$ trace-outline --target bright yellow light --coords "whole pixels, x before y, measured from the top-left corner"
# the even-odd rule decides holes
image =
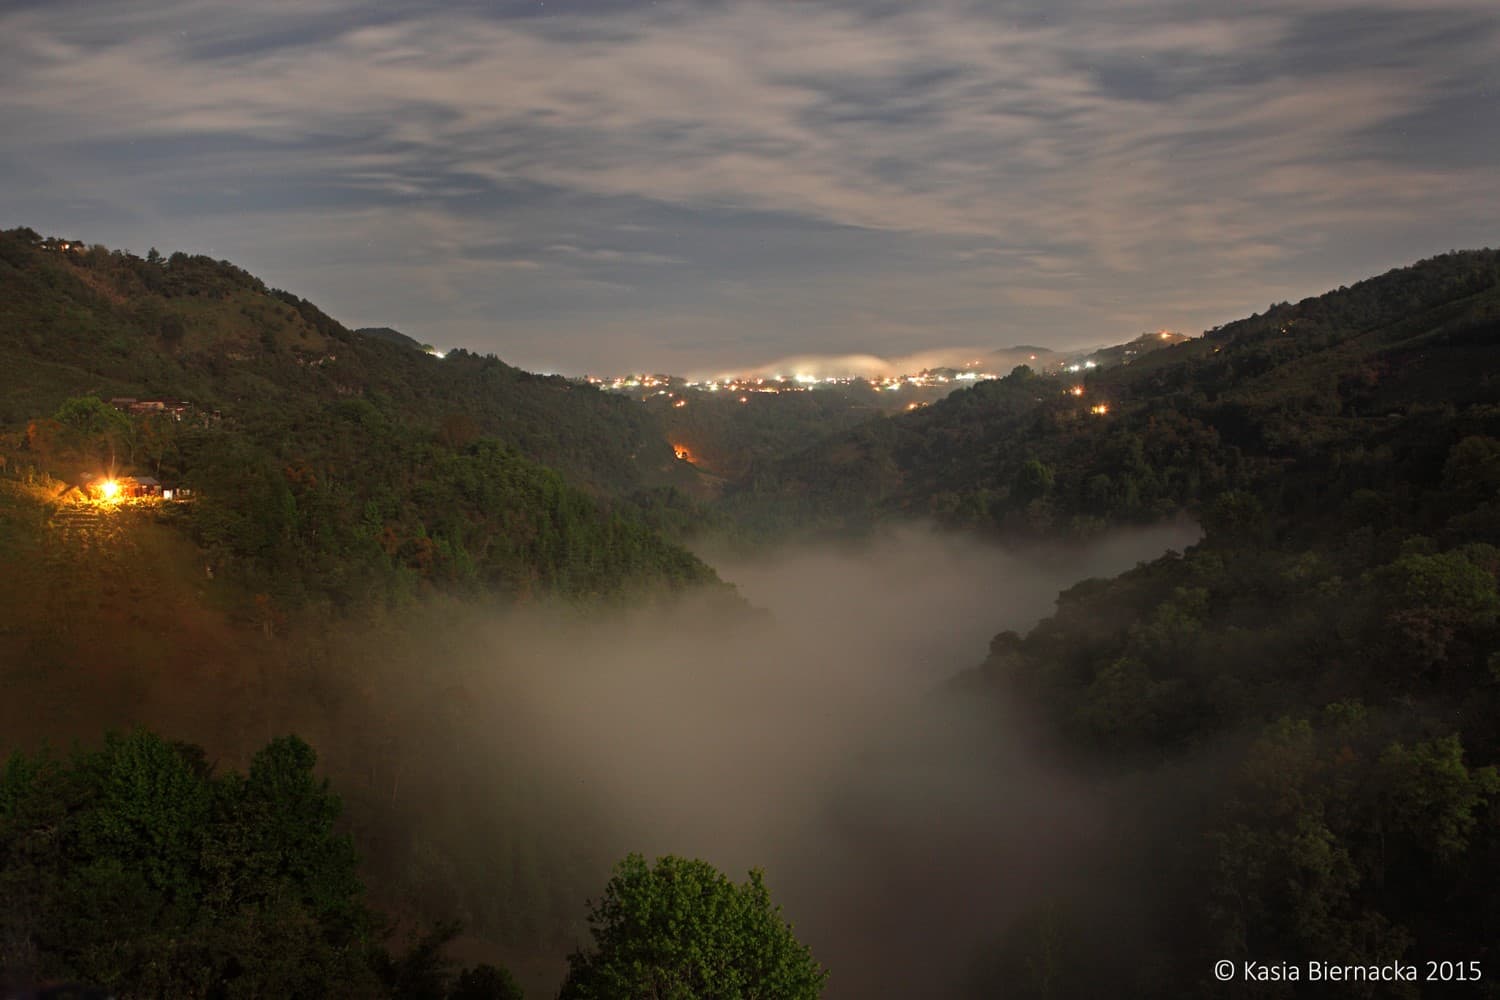
[[[112,479],[107,479],[100,484],[99,488],[102,498],[106,500],[112,500],[117,498],[120,493],[120,486],[118,482]]]
[[[1091,413],[1095,415],[1105,415],[1109,413],[1109,408],[1107,404],[1099,404],[1091,407]]]
[[[1074,397],[1081,397],[1085,391],[1083,386],[1074,385],[1069,391]]]

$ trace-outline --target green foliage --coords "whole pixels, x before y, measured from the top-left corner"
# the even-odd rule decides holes
[[[1369,964],[1458,951],[1500,960],[1492,942],[1500,914],[1489,886],[1499,879],[1500,697],[1495,649],[1500,645],[1500,388],[1483,363],[1500,330],[1500,254],[1485,252],[1445,257],[1210,332],[1204,338],[1088,381],[1088,396],[1108,390],[1114,403],[1108,420],[1079,423],[1044,401],[975,482],[983,488],[1008,475],[1011,487],[988,493],[991,512],[1017,525],[1016,501],[1037,491],[1035,460],[1057,470],[1048,503],[1122,521],[1165,501],[1199,510],[1206,537],[1193,549],[1063,593],[1056,613],[1025,636],[998,636],[986,665],[960,690],[1020,700],[1049,719],[1075,761],[1131,795],[1160,782],[1164,801],[1186,796],[1195,802],[1151,830],[1151,849],[1131,855],[1131,877],[1150,881],[1163,914],[1148,977],[1119,990],[1121,995],[1219,995],[1207,973],[1219,958]],[[1048,953],[1020,928],[1000,952]]]
[[[108,737],[103,747],[61,759],[47,754],[12,757],[0,782],[0,880],[14,905],[6,908],[2,967],[107,985],[121,997],[223,995],[329,996],[362,994],[374,983],[367,958],[375,922],[363,905],[352,847],[333,829],[338,803],[314,776],[311,748],[292,738],[277,741],[259,755],[249,777],[212,775],[196,748],[170,744],[147,732]]]
[[[1375,577],[1384,616],[1384,632],[1412,667],[1425,670],[1448,660],[1451,645],[1465,633],[1494,624],[1500,605],[1494,573],[1475,564],[1461,552],[1450,552],[1430,555],[1408,554],[1377,570]]]
[[[569,956],[569,973],[560,995],[565,1000],[637,997],[659,1000],[806,1000],[820,995],[826,976],[774,907],[759,871],[752,871],[744,884],[735,885],[707,863],[667,856],[648,866],[643,856],[631,855],[618,865],[602,899],[589,907],[594,949]]]
[[[1055,473],[1052,468],[1035,459],[1029,459],[1020,467],[1010,494],[1019,502],[1029,502],[1042,499],[1050,494],[1055,484]]]
[[[448,993],[447,1000],[522,1000],[524,993],[507,970],[490,965],[483,964],[462,971]]]
[[[65,400],[51,418],[57,429],[56,442],[61,451],[60,456],[91,464],[100,472],[113,468],[126,457],[133,431],[131,423],[124,415],[96,397],[78,397]]]
[[[1408,838],[1413,847],[1441,862],[1452,862],[1463,856],[1470,847],[1480,811],[1500,789],[1500,779],[1494,766],[1470,770],[1463,762],[1463,746],[1455,733],[1440,739],[1421,742],[1410,748],[1399,743],[1391,745],[1380,758],[1381,777],[1388,803],[1385,815],[1392,835]]]
[[[457,929],[446,925],[419,939],[405,955],[394,958],[380,946],[381,923],[365,903],[352,841],[338,830],[340,802],[314,773],[316,754],[297,737],[277,738],[256,754],[248,773],[214,774],[201,749],[139,731],[126,735],[110,734],[98,750],[78,750],[66,758],[47,752],[13,755],[0,772],[0,893],[8,902],[0,912],[0,970],[21,980],[68,979],[102,985],[120,997],[321,997],[486,998],[513,1000],[521,994],[505,971],[481,966],[454,979],[442,951]]]
[[[1452,440],[1430,437],[1419,453],[1402,454],[1392,416],[1425,417],[1493,396],[1493,381],[1484,376],[1500,319],[1500,252],[1488,250],[1445,255],[1294,305],[1289,304],[1081,378],[1082,397],[1066,391],[1076,379],[1021,373],[961,390],[919,411],[846,429],[758,469],[753,481],[730,489],[724,507],[743,521],[780,527],[858,527],[876,520],[919,514],[966,527],[1023,535],[1088,533],[1103,524],[1150,522],[1188,510],[1209,511],[1208,522],[1253,515],[1248,498],[1266,506],[1296,505],[1299,529],[1314,534],[1336,513],[1327,500],[1378,480],[1380,462],[1396,456],[1422,466],[1423,480],[1434,481]],[[1460,433],[1479,437],[1453,453],[1448,485],[1494,501],[1496,436],[1474,427]],[[1033,461],[1053,472],[1043,512],[1034,507],[1045,483]],[[1212,512],[1217,496],[1234,491],[1237,509]],[[1500,523],[1500,507],[1476,515]],[[1297,492],[1286,492],[1289,472]]]
[[[396,602],[417,587],[525,598],[549,593],[582,599],[714,583],[713,572],[687,552],[668,543],[621,504],[612,509],[493,440],[477,439],[458,449],[404,426],[364,400],[350,399],[291,424],[272,423],[261,436],[208,432],[182,446],[193,471],[186,477],[199,493],[190,520],[199,541],[259,589],[290,605],[319,600],[347,610],[375,601]]]
[[[194,487],[197,499],[181,521],[205,549],[209,568],[269,602],[254,613],[271,634],[279,612],[313,603],[348,612],[434,589],[524,599],[554,594],[581,600],[715,583],[712,570],[647,526],[627,496],[665,486],[679,476],[675,459],[651,416],[629,401],[557,378],[535,376],[459,350],[440,360],[397,341],[350,332],[304,299],[270,288],[231,264],[182,254],[144,259],[120,253],[58,254],[37,249],[25,232],[0,233],[0,409],[0,421],[29,422],[29,458],[67,481],[78,475],[77,460],[96,471],[149,472],[167,484]],[[93,395],[76,395],[79,384],[104,393],[193,400],[181,422],[168,416],[127,417]]]

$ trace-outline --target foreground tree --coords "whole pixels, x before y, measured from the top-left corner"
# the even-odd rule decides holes
[[[37,982],[65,979],[95,984],[124,1000],[153,997],[399,998],[405,1000],[516,1000],[521,992],[505,971],[484,966],[463,972],[456,981],[442,949],[458,930],[448,924],[417,940],[405,955],[391,955],[382,944],[385,922],[366,905],[352,842],[336,829],[341,803],[315,771],[316,754],[296,736],[274,740],[256,755],[247,773],[216,774],[200,748],[139,731],[108,736],[101,747],[64,757],[47,752],[15,755],[0,765],[0,950],[0,997],[27,991]]]
[[[594,950],[569,956],[570,971],[561,991],[560,1000],[810,1000],[819,996],[827,977],[772,903],[759,870],[752,870],[747,881],[737,886],[706,862],[665,856],[650,867],[641,855],[632,854],[618,865],[602,899],[589,907]]]

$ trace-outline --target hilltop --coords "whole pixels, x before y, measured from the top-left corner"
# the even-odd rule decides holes
[[[229,262],[180,253],[140,256],[99,246],[62,252],[29,229],[0,232],[0,425],[22,425],[74,396],[176,398],[245,422],[267,416],[299,414],[341,400],[360,398],[388,408],[403,424],[460,438],[491,437],[564,474],[573,483],[597,495],[619,496],[681,480],[673,453],[648,415],[624,401],[562,378],[529,374],[495,358],[457,350],[440,359],[378,334],[352,332],[309,301],[267,285]]]
[[[119,470],[189,487],[197,499],[172,514],[199,547],[205,562],[282,607],[322,604],[348,610],[406,598],[430,588],[522,598],[552,594],[588,598],[654,586],[685,587],[714,581],[713,571],[645,525],[625,495],[681,477],[675,458],[648,415],[621,399],[459,350],[442,359],[348,330],[306,300],[272,288],[230,263],[182,254],[137,256],[100,247],[64,250],[27,229],[0,233],[0,427],[9,427],[5,456],[10,473],[63,487]]]
[[[584,834],[602,820],[563,805],[523,762],[526,747],[492,757],[497,732],[525,720],[501,700],[476,711],[471,686],[488,680],[495,662],[483,653],[504,615],[572,622],[630,607],[693,600],[739,621],[744,605],[707,565],[651,528],[626,494],[678,476],[677,461],[647,415],[628,402],[461,351],[443,359],[349,330],[303,299],[271,289],[229,263],[199,257],[63,248],[19,229],[0,235],[0,560],[8,567],[0,586],[0,752],[97,740],[105,730],[147,724],[203,745],[203,769],[251,766],[254,749],[291,730],[317,743],[321,771],[336,778],[347,805],[344,826],[357,836],[372,903],[406,927],[437,925],[423,961],[442,966],[443,922],[461,914],[486,955],[503,945],[522,969],[563,948],[554,935],[579,898],[575,879],[596,879],[605,864]],[[470,839],[508,862],[484,877],[432,871],[433,845]],[[4,877],[20,887],[35,873],[10,852]],[[148,920],[131,918],[110,933],[148,937]],[[95,906],[57,906],[67,920],[92,920]],[[155,482],[137,498],[99,485]],[[20,830],[0,802],[0,834]]]
[[[1132,364],[1155,351],[1189,339],[1165,330],[1144,334],[1127,343],[1090,350],[1063,352],[1027,345],[998,349],[968,360],[951,359],[953,367],[932,364],[904,372],[894,369],[882,375],[835,373],[836,360],[804,359],[814,374],[793,367],[793,374],[767,372],[694,380],[668,374],[638,374],[610,377],[589,376],[579,381],[641,401],[666,431],[678,458],[702,474],[696,483],[683,485],[700,497],[718,497],[727,486],[751,480],[785,456],[804,450],[817,441],[852,430],[872,418],[916,411],[979,382],[991,381],[1021,365],[1039,374],[1061,377],[1107,367]]]
[[[361,336],[381,340],[401,346],[431,354],[437,353],[432,345],[423,343],[401,332],[389,327],[368,327],[354,329],[355,333]]]
[[[1227,325],[1123,367],[1094,373],[1061,391],[1025,372],[976,388],[861,439],[865,461],[886,462],[871,517],[908,507],[1015,534],[1092,531],[1193,510],[1206,532],[1201,542],[1108,580],[1085,580],[1060,594],[1056,613],[1026,634],[997,634],[983,664],[952,683],[947,695],[999,728],[1032,719],[1054,752],[1100,789],[1115,818],[1106,848],[1090,857],[1088,886],[1064,888],[997,936],[972,984],[976,996],[1031,982],[1049,967],[1048,996],[1222,996],[1211,971],[1216,960],[1416,966],[1434,951],[1463,951],[1485,966],[1495,961],[1496,879],[1500,877],[1500,624],[1500,384],[1491,373],[1500,333],[1500,252],[1477,251],[1443,256]],[[819,493],[815,457],[841,458],[821,445],[795,467]],[[998,774],[989,794],[1002,803],[1012,791]]]
[[[1014,533],[1088,533],[1110,523],[1144,522],[1172,515],[1231,489],[1277,490],[1277,475],[1323,463],[1339,452],[1382,447],[1396,419],[1461,405],[1492,390],[1486,367],[1500,309],[1500,252],[1485,250],[1445,255],[1295,304],[1279,303],[1266,312],[1132,358],[1134,362],[1045,379],[1030,367],[959,392],[914,412],[863,423],[788,455],[727,494],[724,505],[737,517],[775,530],[856,527],[895,516],[931,516],[946,523]]]

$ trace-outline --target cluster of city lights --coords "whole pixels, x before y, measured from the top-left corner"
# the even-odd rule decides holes
[[[809,391],[820,386],[849,386],[863,384],[880,391],[898,391],[904,388],[924,389],[996,379],[1000,374],[980,370],[975,366],[963,370],[924,370],[913,374],[873,376],[820,376],[804,373],[757,376],[731,376],[702,380],[683,380],[660,374],[638,374],[608,378],[587,375],[585,382],[615,392],[644,392],[645,396],[675,396],[674,388],[708,392],[738,394],[741,402],[747,402],[749,393],[772,394]]]
[[[642,400],[664,396],[674,409],[688,406],[687,392],[726,393],[736,395],[738,403],[747,404],[754,393],[773,394],[809,391],[819,387],[864,386],[878,391],[925,390],[950,388],[1003,377],[1000,373],[984,370],[984,362],[976,359],[955,368],[924,369],[911,374],[868,376],[851,375],[822,376],[804,372],[733,376],[705,379],[685,379],[663,374],[635,374],[612,377],[585,376],[584,382],[605,390],[639,395]],[[1100,367],[1100,361],[1091,359],[1046,360],[1038,373],[1058,376],[1090,372]],[[1123,345],[1124,363],[1140,352],[1141,342],[1157,339],[1168,342],[1189,339],[1170,330],[1162,329],[1152,333],[1144,334],[1131,345]],[[1110,413],[1108,403],[1098,402],[1089,406],[1089,413],[1100,416]],[[1086,395],[1085,385],[1072,384],[1063,391],[1078,399]],[[906,405],[905,410],[915,410],[926,404],[922,401]],[[1035,363],[1038,359],[1033,353],[1029,359]]]

